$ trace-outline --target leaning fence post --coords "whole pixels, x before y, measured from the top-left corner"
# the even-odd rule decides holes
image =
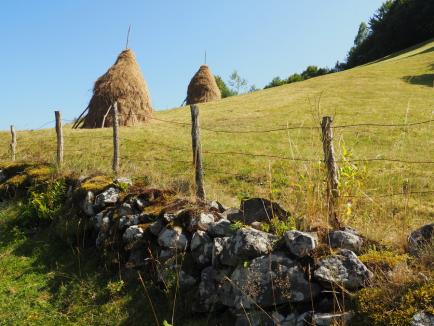
[[[340,224],[337,210],[338,206],[338,199],[339,195],[338,186],[338,170],[335,159],[334,155],[333,138],[333,131],[331,127],[333,121],[332,117],[326,116],[322,118],[321,126],[322,134],[322,139],[324,155],[324,161],[326,166],[327,172],[327,197],[328,211],[329,221],[334,228],[339,228]]]
[[[199,108],[195,105],[191,105],[192,131],[191,130],[192,138],[193,163],[195,170],[196,197],[200,200],[205,201],[205,192],[203,182],[203,171],[202,158],[200,138],[200,128],[198,116],[199,116]]]
[[[10,126],[11,138],[10,148],[11,150],[11,157],[12,161],[15,161],[16,157],[16,154],[17,140],[15,127],[12,125]]]
[[[58,167],[62,167],[61,166],[63,162],[64,150],[64,144],[63,131],[62,124],[61,115],[60,111],[55,111],[55,117],[56,123],[55,127],[57,139],[57,158],[56,162]]]
[[[119,133],[118,126],[119,128],[118,115],[118,111],[117,102],[113,103],[112,112],[113,133],[113,146],[114,144],[113,161],[112,168],[114,173],[118,175],[119,169]]]

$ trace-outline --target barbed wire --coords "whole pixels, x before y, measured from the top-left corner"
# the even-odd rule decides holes
[[[202,127],[199,129],[211,132],[220,133],[240,134],[247,133],[267,133],[283,131],[294,130],[300,129],[301,130],[310,130],[321,129],[321,126],[303,126],[290,125],[282,127],[269,129],[257,130],[242,130],[238,131],[234,130],[225,130]],[[400,124],[391,124],[369,123],[351,124],[345,125],[341,125],[331,126],[331,128],[336,129],[344,128],[361,127],[409,127],[426,124],[434,122],[434,118],[429,120],[421,121],[412,123]],[[191,123],[182,122],[170,120],[160,119],[161,118],[150,117],[149,119],[172,124],[185,126],[187,127],[191,127]]]
[[[434,190],[430,190],[426,191],[419,191],[403,192],[386,194],[376,195],[369,194],[359,195],[349,195],[339,196],[342,198],[367,198],[365,199],[374,198],[380,198],[389,197],[400,196],[415,195],[419,195],[434,194]]]

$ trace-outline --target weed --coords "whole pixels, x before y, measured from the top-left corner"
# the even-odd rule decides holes
[[[47,184],[46,189],[40,190],[36,190],[34,189],[29,191],[29,198],[27,204],[23,208],[23,215],[29,219],[32,219],[38,222],[48,222],[53,220],[58,215],[62,208],[64,203],[65,198],[66,188],[64,180],[58,180]]]

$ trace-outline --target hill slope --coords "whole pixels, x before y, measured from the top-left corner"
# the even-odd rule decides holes
[[[434,99],[433,79],[434,45],[433,41],[419,47],[377,62],[342,72],[227,99],[218,102],[201,105],[202,145],[204,153],[206,190],[209,198],[218,199],[232,205],[235,197],[254,196],[272,197],[313,225],[324,225],[324,173],[320,162],[323,157],[319,129],[296,129],[263,133],[217,133],[205,129],[224,130],[234,132],[271,129],[292,126],[318,126],[322,115],[334,115],[334,125],[367,123],[390,124],[403,124],[433,119]],[[340,162],[341,174],[341,208],[342,218],[372,237],[390,243],[401,244],[410,229],[434,218],[434,196],[432,182],[434,165],[377,161]],[[192,177],[190,127],[190,111],[186,107],[155,113],[155,120],[143,127],[121,129],[122,174],[133,176],[155,185],[173,186],[188,195],[191,189]],[[339,160],[385,158],[412,161],[429,161],[434,159],[434,122],[410,127],[375,127],[365,126],[335,129],[335,146]],[[65,128],[66,168],[82,174],[98,171],[110,171],[112,147],[111,130],[73,130]],[[53,130],[24,131],[18,134],[18,160],[54,160],[55,139]],[[8,134],[3,132],[0,136],[0,156],[7,157]],[[254,157],[238,153],[262,154],[287,158]],[[313,162],[299,161],[295,158],[309,159]]]

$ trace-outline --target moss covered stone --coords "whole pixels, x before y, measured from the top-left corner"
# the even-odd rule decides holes
[[[434,310],[433,301],[434,303],[434,280],[426,283],[396,286],[388,286],[368,288],[359,291],[356,298],[356,315],[355,325],[392,326],[409,325],[412,318],[417,312],[424,311],[433,314]]]

